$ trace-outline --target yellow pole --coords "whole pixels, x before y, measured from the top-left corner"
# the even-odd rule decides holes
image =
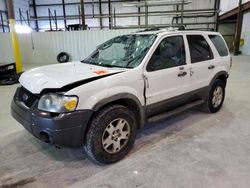
[[[13,4],[12,0],[8,0],[6,1],[7,3],[8,14],[10,30],[12,41],[13,54],[14,56],[16,68],[16,73],[20,73],[22,72],[22,68],[21,57],[19,46],[18,36],[15,29],[15,25],[16,25],[14,13]]]
[[[19,46],[18,36],[15,30],[15,19],[9,19],[10,31],[11,32],[12,44],[13,51],[15,62],[16,68],[16,72],[18,73],[22,72],[22,68],[21,57]]]

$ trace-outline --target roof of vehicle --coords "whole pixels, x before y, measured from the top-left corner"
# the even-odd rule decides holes
[[[148,29],[136,32],[136,34],[142,35],[147,34],[155,34],[160,36],[161,35],[181,33],[180,34],[188,33],[193,34],[191,33],[196,34],[218,34],[218,32],[210,31],[194,30],[187,30],[189,29],[185,30],[186,29],[182,30],[177,29],[179,28],[174,28],[170,27],[169,28],[159,29]]]

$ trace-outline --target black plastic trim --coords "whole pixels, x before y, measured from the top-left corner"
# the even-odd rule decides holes
[[[93,108],[94,111],[97,111],[104,106],[115,101],[120,100],[131,100],[136,104],[137,108],[139,111],[139,117],[135,117],[137,118],[138,126],[137,128],[139,129],[143,127],[145,122],[145,110],[144,105],[142,105],[138,98],[134,95],[129,93],[120,93],[104,99],[98,102]]]
[[[212,86],[214,82],[218,77],[223,75],[224,76],[225,76],[227,80],[229,76],[228,72],[224,71],[221,71],[219,72],[214,76],[209,85],[209,87],[213,87]]]
[[[206,101],[204,100],[201,99],[194,101],[180,106],[176,108],[170,110],[166,112],[159,114],[155,116],[153,116],[147,119],[148,122],[155,122],[160,120],[177,114],[186,110],[202,104]]]
[[[208,93],[209,89],[209,87],[203,87],[203,88],[192,91],[181,95],[176,96],[156,103],[150,104],[146,106],[146,117],[149,118],[156,115],[170,110],[175,108],[200,99],[205,99]]]

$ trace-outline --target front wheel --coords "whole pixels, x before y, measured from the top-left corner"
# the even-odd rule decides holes
[[[90,158],[96,162],[101,163],[112,163],[118,161],[124,157],[125,157],[128,152],[132,149],[135,139],[136,133],[136,121],[133,112],[127,108],[123,106],[119,105],[113,105],[102,109],[96,114],[91,123],[86,136],[84,147],[85,151]]]
[[[225,86],[222,81],[217,79],[213,84],[210,90],[206,100],[203,106],[203,111],[207,112],[208,113],[215,113],[219,111],[224,101],[225,93]]]

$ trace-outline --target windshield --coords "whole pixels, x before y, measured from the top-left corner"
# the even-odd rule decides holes
[[[133,68],[139,65],[156,38],[156,35],[151,34],[149,35],[139,35],[133,34],[131,35],[125,35],[116,37],[104,43],[97,48],[89,57],[82,61],[82,62],[95,65],[107,67],[116,67],[129,68]]]

